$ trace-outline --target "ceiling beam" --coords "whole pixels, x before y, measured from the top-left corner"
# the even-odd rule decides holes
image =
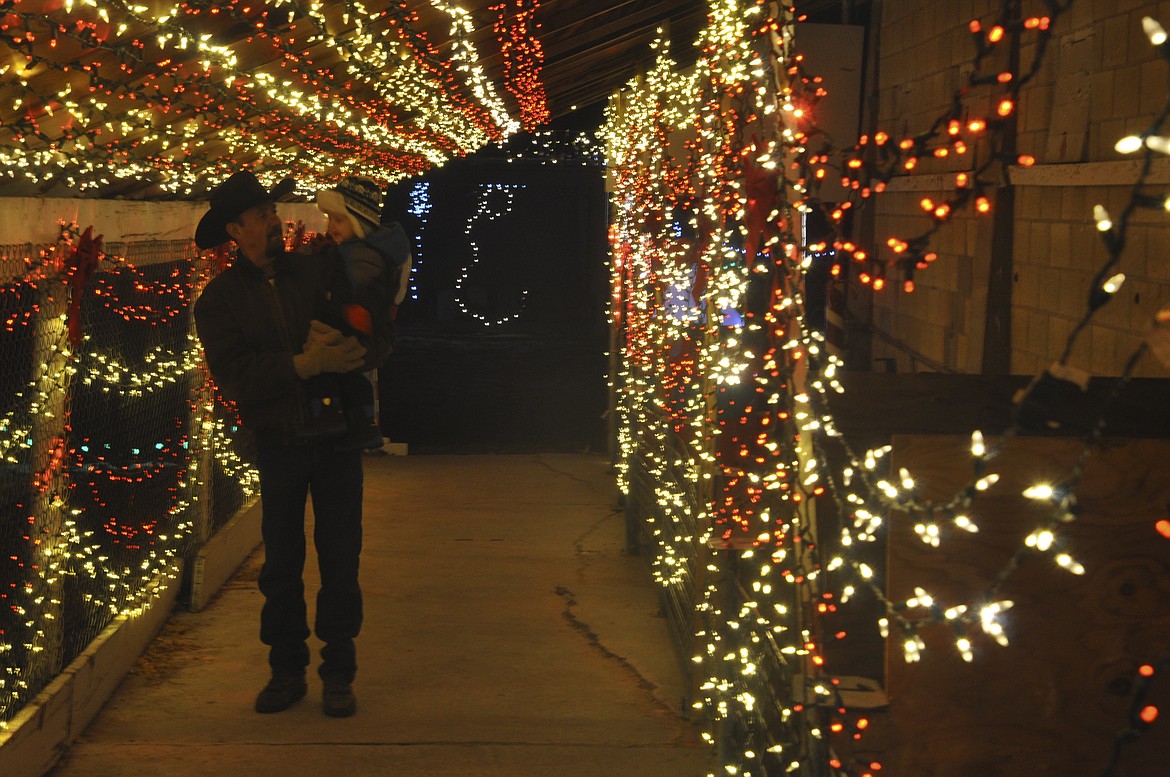
[[[639,12],[595,27],[587,34],[576,36],[566,36],[555,44],[545,44],[546,62],[567,57],[571,57],[591,50],[597,41],[613,42],[634,34],[646,34],[653,36],[659,25],[672,19],[673,14],[672,7],[677,4],[665,0]]]
[[[615,5],[611,5],[602,11],[596,11],[593,5],[591,13],[568,20],[559,18],[541,20],[542,29],[549,31],[539,36],[546,63],[555,52],[554,44],[549,42],[563,38],[575,39],[574,31],[602,17],[608,17],[631,5],[635,5],[641,0],[623,0]],[[489,55],[480,57],[482,63],[493,65],[502,58],[502,53],[498,48]]]

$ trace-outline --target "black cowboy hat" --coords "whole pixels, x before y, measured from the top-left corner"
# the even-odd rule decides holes
[[[211,192],[209,210],[201,219],[196,229],[195,236],[196,245],[203,250],[223,244],[231,239],[226,230],[226,225],[234,221],[245,211],[257,205],[269,202],[277,202],[292,192],[296,182],[290,178],[283,179],[271,191],[267,191],[251,171],[241,171],[233,174]]]

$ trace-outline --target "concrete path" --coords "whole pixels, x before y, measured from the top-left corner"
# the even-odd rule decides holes
[[[677,661],[643,560],[623,554],[624,526],[605,459],[592,455],[388,456],[366,458],[365,544],[362,572],[367,621],[359,641],[358,714],[348,719],[325,718],[320,709],[320,682],[311,671],[309,697],[287,712],[262,716],[251,711],[255,695],[267,679],[265,652],[257,637],[260,600],[255,584],[263,554],[258,552],[207,609],[200,613],[178,611],[97,719],[52,772],[53,777],[244,775],[263,777],[402,775],[412,777],[522,777],[554,774],[560,777],[683,777],[705,774],[708,752],[699,743],[696,726],[679,715],[684,692]],[[309,560],[310,621],[315,593],[315,558]]]

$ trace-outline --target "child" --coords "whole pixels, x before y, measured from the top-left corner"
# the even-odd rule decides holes
[[[315,318],[349,336],[355,336],[363,342],[372,335],[376,327],[392,328],[395,308],[404,299],[410,267],[409,241],[400,224],[380,225],[381,192],[373,182],[365,178],[347,177],[334,188],[317,192],[317,206],[327,215],[327,233],[333,242],[323,247],[323,295]],[[348,441],[361,448],[381,448],[384,440],[375,416],[373,387],[365,375],[358,373],[335,374],[325,373],[309,380],[310,405],[316,418],[341,418],[334,405],[341,404]]]

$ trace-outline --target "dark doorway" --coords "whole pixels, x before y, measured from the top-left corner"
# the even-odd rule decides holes
[[[394,441],[408,443],[411,453],[604,450],[608,340],[605,305],[607,287],[606,199],[601,169],[574,160],[509,162],[500,158],[473,158],[454,163],[420,181],[402,182],[387,198],[386,218],[401,220],[418,240],[410,293],[398,312],[399,334],[397,349],[380,375],[379,390],[383,433]]]

